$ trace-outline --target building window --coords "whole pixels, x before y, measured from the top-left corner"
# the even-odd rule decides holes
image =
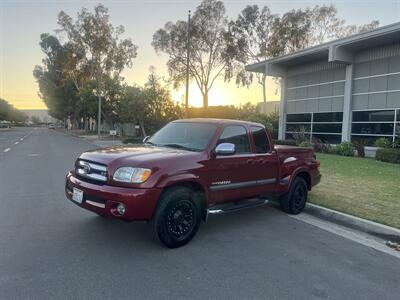
[[[393,142],[398,134],[397,130],[399,114],[400,109],[392,110],[363,111],[354,111],[352,121],[352,141],[358,141],[362,140],[367,142],[368,145],[373,146],[377,139],[383,137],[388,139]]]
[[[342,128],[343,112],[330,112],[328,113],[318,113],[296,114],[288,114],[286,120],[287,118],[286,127],[286,139],[293,139],[295,134],[300,131],[306,134],[308,139],[311,141],[315,139],[321,140],[322,142],[335,144],[341,142],[342,132]]]
[[[311,122],[311,113],[307,113],[303,114],[288,114],[287,117],[287,122],[305,123],[307,123]]]
[[[319,140],[323,143],[332,144],[340,144],[341,142],[341,133],[340,135],[332,134],[313,134],[314,139],[318,139]]]
[[[353,122],[383,122],[387,121],[392,122],[394,121],[395,111],[393,110],[384,110],[380,111],[357,111],[353,112]]]
[[[341,112],[335,112],[331,113],[314,113],[314,116],[313,121],[316,122],[339,122],[341,123],[343,119],[343,113]]]

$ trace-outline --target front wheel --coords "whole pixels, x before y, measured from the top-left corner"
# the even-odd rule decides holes
[[[304,179],[300,177],[296,177],[293,182],[290,189],[289,193],[283,196],[280,201],[280,206],[283,211],[290,214],[298,214],[303,211],[305,207],[307,199],[308,193],[307,185]]]
[[[153,232],[160,242],[169,248],[176,248],[187,244],[195,235],[200,225],[201,217],[201,209],[199,203],[195,200],[194,193],[191,189],[184,187],[178,187],[167,191],[161,198],[152,221]]]

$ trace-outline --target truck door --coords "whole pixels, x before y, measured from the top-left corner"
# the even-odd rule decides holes
[[[211,199],[214,203],[218,203],[238,199],[242,199],[257,196],[256,181],[260,175],[254,172],[255,167],[253,164],[256,154],[251,151],[249,135],[245,126],[239,125],[226,125],[217,142],[216,146],[222,143],[231,143],[235,145],[235,154],[227,156],[216,155],[215,159],[208,160],[209,177],[208,180]]]
[[[258,183],[258,189],[261,195],[270,196],[274,191],[276,184],[276,180],[278,176],[278,159],[276,151],[274,151],[272,147],[265,129],[259,126],[251,126],[250,131],[254,147],[255,156],[252,163],[252,171],[255,175],[256,179]]]

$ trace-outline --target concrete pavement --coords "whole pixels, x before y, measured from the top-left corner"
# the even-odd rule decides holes
[[[316,226],[299,218],[292,218],[269,206],[244,211],[234,214],[211,217],[207,225],[203,224],[194,240],[185,247],[173,250],[163,248],[151,240],[147,223],[125,223],[101,218],[70,203],[64,197],[64,177],[80,152],[96,147],[87,141],[52,130],[27,128],[7,130],[7,135],[0,134],[0,299],[7,299],[257,299],[397,299],[400,292],[400,259]]]

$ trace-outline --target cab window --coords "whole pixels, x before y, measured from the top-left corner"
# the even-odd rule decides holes
[[[217,145],[221,144],[222,143],[231,143],[235,145],[236,154],[250,153],[250,146],[246,129],[242,126],[236,125],[232,125],[225,127],[225,128],[218,141]]]
[[[264,128],[255,126],[251,126],[251,132],[254,142],[255,143],[256,153],[268,153],[270,150],[270,145]]]

